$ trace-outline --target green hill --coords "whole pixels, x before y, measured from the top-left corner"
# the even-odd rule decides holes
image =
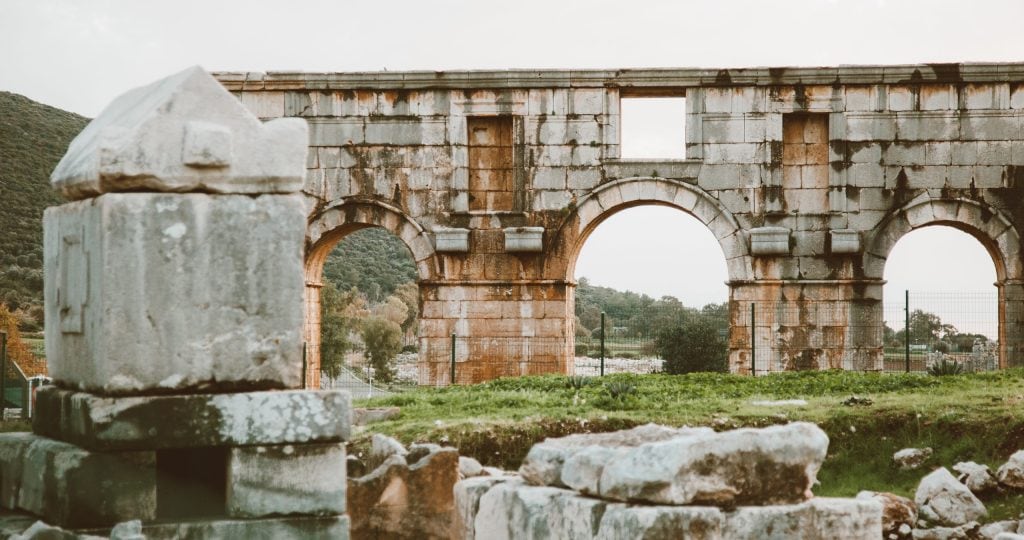
[[[49,176],[72,140],[90,120],[69,112],[35,102],[25,97],[7,92],[0,92],[0,208],[0,301],[13,311],[20,310],[24,313],[32,313],[42,302],[42,213],[46,207],[61,203],[62,199],[49,185]]]

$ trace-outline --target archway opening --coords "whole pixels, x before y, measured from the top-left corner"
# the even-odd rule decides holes
[[[579,375],[624,372],[644,373],[726,369],[728,322],[728,272],[722,247],[707,226],[689,213],[667,205],[645,204],[611,211],[584,235],[572,270],[576,285],[574,293],[575,333],[575,373]],[[691,354],[693,346],[704,346],[699,359]]]
[[[886,260],[884,271],[884,328],[885,370],[890,371],[922,371],[943,369],[977,371],[997,369],[1000,365],[1000,299],[997,287],[998,262],[978,237],[951,226],[938,224],[915,229],[898,240]]]
[[[331,244],[319,246],[327,254],[312,258],[311,265],[320,264],[318,320],[319,329],[316,356],[320,365],[310,368],[317,369],[321,388],[344,387],[352,392],[354,397],[367,397],[401,384],[415,384],[417,379],[417,333],[420,310],[420,298],[416,263],[410,250],[402,240],[382,227],[367,226],[344,233]]]

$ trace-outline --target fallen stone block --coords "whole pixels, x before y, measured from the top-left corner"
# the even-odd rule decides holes
[[[981,501],[964,485],[959,482],[946,468],[942,467],[934,471],[922,479],[915,494],[915,502],[918,507],[919,515],[928,522],[943,526],[956,527],[981,518],[987,515],[987,511]]]
[[[566,487],[561,478],[563,464],[568,457],[588,447],[633,447],[650,442],[661,441],[684,435],[710,434],[714,431],[709,428],[674,428],[652,424],[647,424],[630,429],[606,433],[578,434],[557,438],[548,438],[532,447],[519,470],[520,474],[526,482],[535,485]]]
[[[963,462],[955,464],[952,469],[958,473],[957,479],[962,483],[967,486],[970,491],[976,494],[988,492],[997,488],[998,484],[996,479],[987,465],[979,464],[972,461],[970,462]]]
[[[380,408],[353,408],[353,425],[360,426],[368,425],[368,424],[390,420],[398,417],[400,413],[400,407],[384,407]]]
[[[1011,455],[1007,462],[998,468],[996,475],[997,479],[1002,485],[1015,489],[1024,489],[1024,450],[1020,450]]]
[[[346,469],[344,444],[306,444],[302,445],[254,446],[231,448],[229,458],[227,488],[227,512],[230,517],[259,517],[295,514],[306,515],[345,514]]]
[[[309,390],[251,392],[245,393],[109,397],[65,390],[50,386],[37,391],[37,411],[32,428],[37,434],[61,440],[94,450],[120,450],[287,444],[344,441],[350,434],[350,395],[342,390],[313,391]],[[0,461],[4,457],[0,448]]]
[[[119,522],[134,519],[153,520],[156,516],[156,460],[154,452],[93,452],[65,443],[33,435],[27,437],[23,434],[1,434],[0,448],[16,448],[20,455],[15,461],[21,461],[20,466],[10,467],[10,462],[3,462],[0,474],[5,480],[4,506],[33,513],[56,526],[75,528],[111,526]],[[12,480],[15,475],[19,476],[17,481]]]
[[[986,540],[991,540],[995,538],[1001,533],[1016,533],[1019,523],[1017,520],[1004,520],[1002,521],[994,522],[983,525],[980,529],[979,532],[980,537]]]
[[[893,455],[893,461],[901,470],[914,470],[920,468],[931,456],[934,451],[930,448],[906,448],[898,451]]]
[[[474,522],[479,510],[479,502],[483,495],[493,487],[502,482],[508,481],[508,477],[477,476],[461,480],[454,485],[455,513],[453,520],[453,535],[459,540],[472,540],[476,538],[474,530]]]
[[[485,475],[483,467],[476,459],[465,456],[459,456],[459,473],[460,479],[468,478]]]
[[[916,504],[910,499],[886,492],[861,491],[855,498],[861,500],[876,501],[882,505],[882,529],[883,537],[887,538],[891,535],[902,537],[909,533],[916,523],[918,514]]]
[[[947,527],[939,526],[922,529],[914,529],[912,533],[913,540],[973,540],[977,538],[980,532],[980,525],[977,521],[973,521],[954,527]]]
[[[494,486],[479,499],[479,510],[474,521],[475,538],[493,540],[528,538],[544,538],[574,540],[589,540],[597,536],[607,502],[581,497],[573,492],[564,489],[544,486],[528,486],[517,480],[511,480]]]
[[[337,516],[297,516],[246,520],[238,519],[217,519],[174,522],[144,525],[143,534],[147,540],[164,540],[216,538],[256,540],[306,540],[312,538],[338,540],[349,540],[349,517],[344,515]]]
[[[669,538],[685,538],[695,540],[723,540],[724,516],[718,508],[697,506],[685,507],[650,506],[634,506],[622,504],[608,504],[600,523],[596,538],[602,540],[615,540],[624,538],[650,540]]]
[[[811,490],[828,448],[828,436],[812,423],[796,422],[790,424],[759,429],[747,428],[712,434],[679,437],[664,441],[645,444],[617,454],[602,467],[599,483],[601,498],[663,504],[684,504],[726,506],[784,504],[801,502],[812,497]]]
[[[228,195],[148,193],[111,193],[46,209],[44,216],[44,286],[48,372],[58,384],[101,394],[131,394],[298,388],[302,383],[303,253],[306,210],[302,195]],[[238,242],[245,237],[260,241]]]

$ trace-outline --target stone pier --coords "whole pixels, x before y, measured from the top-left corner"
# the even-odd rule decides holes
[[[307,124],[294,118],[262,123],[198,66],[127,93],[115,100],[75,139],[50,179],[69,202],[46,210],[44,221],[46,348],[53,385],[39,390],[32,434],[0,434],[0,506],[76,532],[106,535],[121,522],[117,537],[176,538],[347,538],[345,441],[350,433],[351,399],[346,392],[303,390],[303,247],[307,211],[300,191],[307,148]]]

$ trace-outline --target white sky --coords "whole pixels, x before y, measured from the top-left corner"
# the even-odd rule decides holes
[[[210,70],[272,70],[339,71],[429,69],[669,67],[728,67],[1024,60],[1024,2],[1014,0],[965,2],[961,0],[716,0],[683,2],[640,0],[516,1],[427,1],[178,0],[171,2],[145,2],[133,0],[0,0],[0,89],[92,117],[119,93],[197,63]],[[591,275],[596,283],[657,294],[675,294],[689,304],[699,304],[724,291],[724,266],[709,261],[722,252],[708,251],[707,231],[687,226],[684,215],[671,216],[658,209],[645,209],[609,219],[592,236],[577,267],[577,275]],[[949,288],[952,281],[927,282],[945,272],[992,264],[982,257],[947,257],[923,266],[926,255],[952,251],[951,236],[921,234],[922,240],[900,242],[908,270],[894,258],[887,268],[887,278],[910,285]],[[649,230],[672,231],[674,246],[650,259],[636,258],[659,250],[641,245]],[[678,227],[659,220],[679,218]],[[977,278],[984,288],[992,277]]]

